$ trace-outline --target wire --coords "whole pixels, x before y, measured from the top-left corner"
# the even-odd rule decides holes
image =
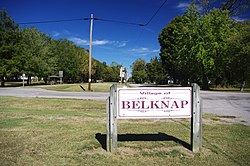
[[[105,19],[99,18],[94,18],[94,20],[98,20],[103,21],[116,23],[127,24],[140,26],[144,26],[144,24],[135,23],[131,22],[120,21],[116,20]]]
[[[28,24],[37,24],[52,23],[63,22],[78,21],[84,20],[88,20],[91,18],[80,18],[76,19],[72,19],[60,20],[56,20],[42,21],[28,22],[26,22],[16,23],[21,25]]]
[[[153,20],[153,19],[164,5],[167,1],[168,0],[165,0],[162,4],[152,16],[146,24],[143,25],[146,26]]]

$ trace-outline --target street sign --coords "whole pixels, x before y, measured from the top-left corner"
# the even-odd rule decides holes
[[[63,71],[59,71],[59,77],[63,77]]]
[[[120,70],[120,77],[123,78],[124,78],[125,73],[124,68],[125,67],[121,67]]]

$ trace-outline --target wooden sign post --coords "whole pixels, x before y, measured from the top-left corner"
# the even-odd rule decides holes
[[[114,153],[116,151],[117,145],[117,85],[115,84],[111,86],[110,91],[110,97],[108,97],[107,102],[107,107],[106,109],[107,113],[106,117],[107,129],[107,135],[106,140],[107,146],[106,144],[107,151]]]
[[[192,150],[195,154],[196,153],[201,149],[202,143],[202,118],[200,94],[200,87],[196,84],[192,84],[192,101],[193,101],[192,105],[192,109],[191,126],[191,144]]]
[[[106,120],[107,133],[106,142],[107,151],[114,153],[117,148],[117,119],[133,119],[166,118],[191,118],[191,148],[194,153],[196,153],[200,150],[202,141],[202,131],[201,133],[202,125],[202,118],[200,96],[200,89],[197,84],[193,84],[192,87],[170,87],[166,88],[162,87],[158,87],[129,88],[117,88],[117,85],[112,85],[110,89],[110,95],[106,102],[106,111],[107,115]]]

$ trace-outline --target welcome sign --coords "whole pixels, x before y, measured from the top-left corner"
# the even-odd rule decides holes
[[[118,108],[117,113],[117,119],[146,118],[190,118],[192,111],[192,87],[185,87],[163,88],[152,88],[118,88],[117,91],[118,96],[117,97],[117,104]]]
[[[112,153],[116,152],[117,146],[118,136],[117,123],[119,119],[128,119],[161,118],[191,118],[190,134],[191,142],[190,144],[192,152],[197,153],[201,149],[202,143],[202,115],[200,95],[200,87],[195,83],[190,87],[151,87],[129,88],[117,88],[117,85],[115,84],[110,87],[110,95],[106,101],[106,127],[107,131],[106,138],[106,143],[107,151]]]

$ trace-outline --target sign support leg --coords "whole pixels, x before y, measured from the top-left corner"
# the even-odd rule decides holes
[[[194,153],[198,153],[201,148],[202,144],[202,112],[201,108],[200,91],[200,87],[196,84],[192,84],[192,93],[193,97],[192,104],[192,110],[191,127],[191,148]]]
[[[106,116],[107,124],[107,132],[106,145],[107,151],[110,152],[114,153],[116,151],[117,147],[117,84],[116,86],[115,84],[111,86],[110,91],[110,96],[107,100],[107,118]]]
[[[106,100],[106,149],[109,153],[111,151],[110,148],[111,150],[110,144],[111,146],[110,139],[111,141],[110,136],[110,98],[109,96]]]

